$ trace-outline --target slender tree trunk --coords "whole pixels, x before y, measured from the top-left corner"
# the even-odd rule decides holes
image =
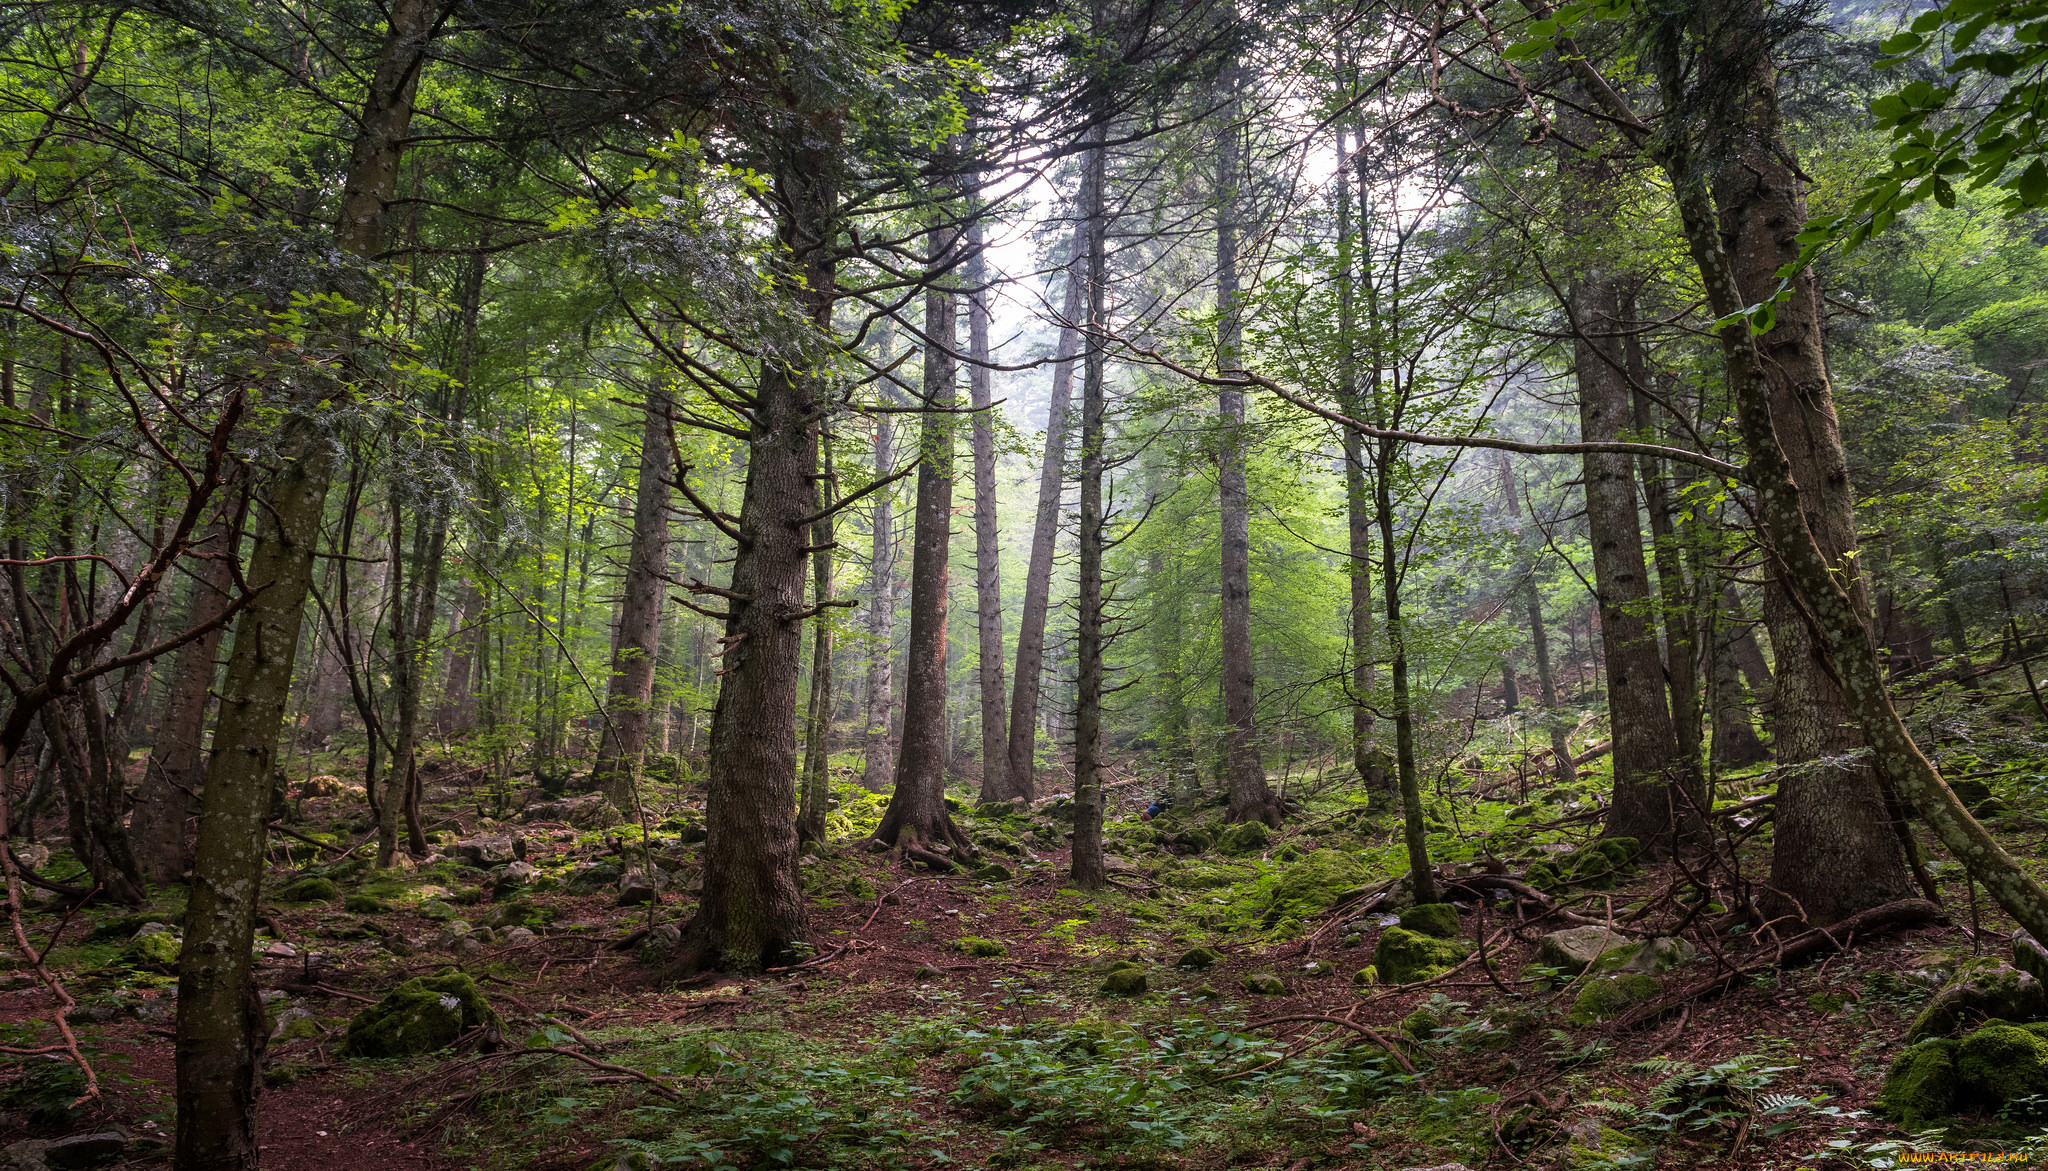
[[[782,957],[806,930],[805,905],[798,879],[796,712],[806,580],[804,547],[810,542],[809,518],[819,511],[817,438],[821,387],[810,373],[776,361],[765,363],[748,420],[751,438],[724,637],[723,672],[709,736],[703,894],[678,967],[686,972],[712,966],[751,972]],[[789,149],[774,178],[779,237],[791,270],[785,278],[819,331],[830,331],[836,282],[836,145],[824,143]]]
[[[142,875],[159,885],[176,881],[191,864],[192,839],[205,766],[204,730],[224,627],[217,627],[179,648],[174,661],[170,689],[131,815],[132,844]],[[230,603],[236,547],[231,520],[234,507],[226,504],[203,538],[186,617],[187,630],[216,619]]]
[[[1219,441],[1217,459],[1220,524],[1221,679],[1224,722],[1223,766],[1231,821],[1261,820],[1277,827],[1283,813],[1266,780],[1256,727],[1256,682],[1251,643],[1249,502],[1246,478],[1246,417],[1243,389],[1230,384],[1218,390]],[[1225,377],[1243,372],[1237,245],[1239,175],[1237,65],[1226,66],[1227,98],[1217,160],[1218,218],[1216,233],[1217,308],[1220,316],[1218,370]]]
[[[1381,592],[1385,615],[1384,628],[1390,655],[1390,681],[1395,720],[1397,777],[1403,815],[1403,832],[1409,858],[1411,890],[1417,903],[1437,903],[1440,897],[1428,851],[1427,832],[1416,753],[1409,667],[1402,613],[1401,578],[1391,484],[1399,451],[1391,439],[1378,439],[1374,472],[1375,516],[1381,544]]]
[[[873,793],[888,792],[892,786],[894,769],[892,731],[894,716],[893,683],[896,585],[893,486],[878,490],[873,496],[869,572],[871,598],[868,618],[869,654],[865,691],[866,703],[863,736],[864,760],[863,785]],[[880,413],[875,417],[874,464],[877,476],[887,475],[895,462],[893,415]],[[887,332],[879,340],[879,365],[889,366],[892,346]]]
[[[909,638],[905,664],[904,720],[893,794],[874,836],[878,841],[920,852],[923,843],[950,844],[968,852],[972,846],[951,819],[945,804],[945,749],[948,569],[953,491],[954,419],[943,411],[954,404],[957,364],[952,355],[958,332],[958,297],[942,277],[925,294],[925,334],[930,340],[923,359],[923,392],[928,406],[940,409],[922,414],[912,561]],[[957,244],[953,231],[935,228],[928,235],[933,271],[941,269]]]
[[[1732,587],[1725,587],[1717,600],[1719,608],[1714,617],[1708,672],[1713,725],[1712,762],[1719,767],[1743,767],[1770,759],[1770,754],[1758,737],[1743,698],[1742,681],[1737,669],[1737,636],[1747,633],[1747,624]]]
[[[1362,437],[1347,428],[1343,434],[1349,592],[1349,619],[1351,742],[1353,765],[1369,797],[1378,802],[1394,788],[1376,739],[1376,715],[1371,703],[1374,659],[1378,652],[1374,635],[1371,591],[1374,513]],[[1365,414],[1358,396],[1352,213],[1352,184],[1356,167],[1343,132],[1337,136],[1337,208],[1340,401],[1355,418]],[[1359,219],[1363,223],[1365,196],[1361,172]]]
[[[834,593],[833,566],[834,522],[828,515],[812,524],[814,605],[820,608],[813,620],[813,659],[805,738],[804,775],[797,830],[801,842],[823,842],[826,837],[826,816],[830,800],[829,763],[833,707],[834,638],[830,612],[824,608]],[[821,434],[820,445],[824,461],[822,482],[835,494],[839,488],[830,440]]]
[[[1681,778],[1702,778],[1703,731],[1696,671],[1693,590],[1682,565],[1682,549],[1672,514],[1676,511],[1664,461],[1639,460],[1636,469],[1642,483],[1652,542],[1652,557],[1657,573],[1659,612],[1665,636],[1665,669]],[[1645,389],[1649,376],[1636,334],[1631,331],[1623,343],[1632,389],[1631,402],[1634,427],[1654,443],[1663,431]],[[1636,315],[1632,294],[1622,302],[1623,317],[1633,324]],[[1705,789],[1702,784],[1692,789],[1697,798],[1705,802]]]
[[[1068,416],[1075,354],[1080,350],[1080,331],[1075,327],[1085,309],[1085,279],[1078,274],[1086,255],[1086,244],[1077,238],[1075,258],[1067,267],[1062,319],[1048,405],[1044,454],[1041,463],[1038,500],[1021,612],[1008,735],[1009,775],[1016,794],[1031,800],[1036,795],[1035,774],[1045,634],[1064,483]]]
[[[1576,779],[1563,716],[1560,712],[1540,594],[1535,578],[1535,570],[1540,558],[1540,534],[1531,532],[1519,535],[1523,549],[1515,571],[1530,632],[1532,650],[1542,707],[1541,717],[1550,747],[1553,773],[1559,784],[1568,784]],[[1519,531],[1521,525],[1521,503],[1514,484],[1512,469],[1507,454],[1502,452],[1499,463],[1504,503],[1509,517]]]
[[[1087,245],[1087,318],[1089,329],[1084,361],[1081,421],[1076,650],[1077,654],[1075,746],[1074,827],[1069,879],[1083,890],[1101,889],[1107,882],[1102,837],[1106,809],[1102,777],[1102,700],[1104,683],[1103,572],[1106,365],[1102,334],[1106,327],[1107,273],[1106,128],[1098,126],[1084,161],[1082,201]]]
[[[669,552],[668,495],[667,480],[673,473],[668,402],[660,396],[650,396],[645,411],[631,543],[625,575],[617,641],[608,688],[606,724],[594,772],[596,783],[615,807],[630,814],[637,808],[637,783],[647,744],[662,623]]]
[[[395,729],[383,805],[380,810],[378,865],[387,868],[395,864],[400,820],[406,825],[408,853],[422,857],[427,849],[420,820],[416,758],[424,650],[431,636],[446,527],[423,513],[415,516],[411,558],[415,572],[409,586],[405,574],[404,526],[398,486],[394,483],[389,551],[391,561],[392,619],[391,692]]]
[[[969,291],[970,404],[973,409],[974,514],[976,542],[977,673],[979,686],[983,801],[1006,801],[1025,793],[1010,777],[1003,672],[1004,647],[1000,577],[1000,531],[997,512],[996,459],[990,361],[989,275],[983,250],[984,227],[978,216],[967,232],[969,253],[965,268]]]
[[[267,1022],[251,976],[251,946],[266,843],[271,781],[333,462],[318,417],[332,390],[316,381],[281,423],[280,460],[256,491],[263,502],[246,577],[266,587],[238,617],[206,779],[180,965],[176,1052],[176,1171],[253,1171],[257,1166],[256,1097]],[[389,27],[363,105],[343,191],[336,240],[341,250],[360,259],[380,253],[384,213],[396,190],[398,168],[437,11],[425,0],[396,0],[388,9]]]
[[[476,686],[482,662],[488,653],[487,627],[482,595],[472,580],[464,579],[451,620],[449,649],[441,702],[437,706],[435,719],[440,734],[445,737],[458,737],[474,729],[477,721]]]

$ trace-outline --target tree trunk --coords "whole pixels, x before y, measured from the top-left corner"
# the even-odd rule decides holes
[[[1674,829],[1673,813],[1685,811],[1685,797],[1668,790],[1678,780],[1679,760],[1656,637],[1647,620],[1652,604],[1629,456],[1591,453],[1583,455],[1584,488],[1614,745],[1614,788],[1604,834],[1633,838],[1654,849],[1665,848]],[[1630,395],[1619,346],[1611,338],[1621,325],[1616,277],[1596,270],[1579,276],[1569,294],[1578,336],[1574,343],[1582,442],[1617,442],[1630,417]]]
[[[615,807],[631,816],[637,808],[637,783],[647,744],[656,668],[660,649],[669,549],[668,498],[667,479],[674,473],[668,404],[661,396],[651,396],[646,404],[630,548],[625,574],[617,640],[609,683],[604,734],[594,770],[596,784]]]
[[[1080,350],[1080,334],[1076,325],[1085,309],[1085,280],[1077,271],[1086,255],[1086,244],[1077,238],[1074,260],[1068,264],[1060,330],[1048,404],[1044,453],[1041,464],[1038,501],[1020,619],[1008,737],[1009,776],[1016,795],[1035,799],[1035,773],[1041,688],[1044,666],[1044,641],[1064,484],[1066,432],[1075,356]]]
[[[875,492],[871,523],[869,649],[865,694],[863,785],[873,793],[888,792],[893,784],[893,754],[892,729],[894,717],[893,682],[896,584],[893,499],[894,485]],[[888,474],[895,462],[893,416],[886,413],[875,415],[874,466],[877,477]],[[887,368],[891,359],[890,336],[884,332],[879,340],[879,365]]]
[[[1106,327],[1107,229],[1105,128],[1098,126],[1084,161],[1082,204],[1087,243],[1087,318],[1089,329],[1084,362],[1081,418],[1076,650],[1077,656],[1075,746],[1074,826],[1069,875],[1074,886],[1087,890],[1101,889],[1107,882],[1102,837],[1105,812],[1102,766],[1103,635],[1103,482],[1105,466],[1105,356],[1102,333]]]
[[[1534,576],[1540,555],[1540,533],[1526,533],[1519,536],[1523,549],[1515,571],[1530,632],[1532,651],[1542,706],[1541,716],[1551,751],[1551,767],[1559,784],[1568,784],[1576,779],[1565,723],[1559,707],[1540,595]],[[1504,451],[1499,460],[1503,498],[1509,518],[1519,531],[1521,525],[1521,509],[1508,456]]]
[[[813,659],[805,738],[804,776],[800,799],[798,833],[800,842],[823,842],[826,837],[826,816],[830,800],[829,763],[831,730],[833,722],[833,628],[829,611],[824,608],[833,595],[834,520],[827,515],[812,524],[814,606],[820,608],[813,621]],[[836,468],[829,439],[821,435],[820,448],[824,456],[822,481],[832,493],[838,491]]]
[[[395,864],[401,816],[407,829],[408,852],[418,858],[427,852],[419,812],[419,783],[415,766],[425,647],[431,638],[439,576],[446,539],[446,524],[423,513],[415,516],[412,549],[414,575],[409,588],[404,574],[403,519],[397,484],[393,485],[390,551],[394,605],[392,623],[391,692],[396,727],[379,823],[378,866],[387,868]]]
[[[978,215],[968,232],[969,253],[965,268],[969,291],[970,406],[974,409],[972,431],[976,549],[977,673],[980,696],[982,801],[1006,801],[1025,794],[1010,778],[1003,673],[1004,648],[1000,578],[1000,531],[997,512],[996,459],[990,361],[989,275],[983,250],[984,227]]]
[[[1403,813],[1403,831],[1410,864],[1411,891],[1417,903],[1436,903],[1440,898],[1427,848],[1427,833],[1416,754],[1411,690],[1402,613],[1401,578],[1392,494],[1392,481],[1398,456],[1394,440],[1377,439],[1374,474],[1375,512],[1381,547],[1381,591],[1385,617],[1384,628],[1390,654],[1390,681],[1395,718],[1397,778]]]
[[[771,360],[764,365],[749,420],[749,452],[723,647],[723,673],[709,736],[703,896],[687,933],[680,968],[686,972],[712,966],[752,972],[781,958],[806,930],[805,905],[797,876],[796,705],[801,663],[808,523],[820,504],[816,483],[820,385],[809,371]],[[833,172],[835,145],[792,147],[775,177],[778,236],[791,270],[785,278],[817,330],[830,331],[834,300],[837,193]]]
[[[450,625],[450,644],[441,703],[437,706],[435,720],[442,737],[459,737],[474,729],[477,722],[476,688],[478,675],[488,650],[488,632],[482,595],[473,581],[464,578]]]
[[[1672,516],[1676,510],[1664,461],[1644,459],[1637,462],[1652,539],[1652,557],[1657,573],[1659,612],[1665,637],[1665,670],[1681,778],[1703,778],[1703,732],[1697,674],[1697,641],[1694,629],[1694,590],[1683,567],[1681,541]],[[1659,425],[1657,413],[1644,389],[1649,376],[1636,335],[1631,331],[1623,344],[1632,388],[1633,427],[1654,442],[1667,429]],[[1623,317],[1632,323],[1636,317],[1633,295],[1623,300]],[[1693,790],[1703,802],[1708,799],[1702,783]]]
[[[1347,428],[1342,435],[1346,509],[1349,594],[1348,636],[1351,661],[1348,681],[1351,712],[1351,746],[1353,766],[1371,801],[1386,797],[1393,786],[1376,739],[1376,714],[1369,700],[1373,684],[1373,663],[1378,650],[1374,636],[1371,588],[1374,511],[1367,476],[1363,437]],[[1352,182],[1355,165],[1343,133],[1337,135],[1337,242],[1339,251],[1338,300],[1340,399],[1345,410],[1358,418],[1365,413],[1358,396],[1352,224]],[[1360,186],[1360,217],[1363,221],[1364,175],[1356,175]]]
[[[206,779],[180,965],[176,1053],[176,1171],[253,1171],[257,1167],[256,1098],[267,1023],[251,977],[251,946],[265,850],[273,770],[332,465],[327,438],[319,432],[329,390],[316,383],[281,423],[280,459],[259,491],[264,502],[246,577],[266,586],[238,617]],[[393,195],[436,11],[424,0],[396,0],[388,9],[389,26],[362,109],[344,188],[335,239],[342,251],[365,260],[380,253],[384,212]]]
[[[196,811],[205,769],[204,730],[224,627],[217,627],[179,648],[174,662],[169,693],[131,815],[131,841],[139,869],[147,880],[161,885],[178,880],[190,865]],[[202,558],[195,574],[186,619],[187,630],[216,619],[230,603],[234,564],[238,553],[230,519],[235,508],[224,506],[202,541]]]
[[[919,849],[922,843],[951,844],[966,852],[972,846],[950,817],[945,804],[945,747],[948,578],[954,459],[953,419],[943,411],[955,402],[956,362],[952,355],[958,332],[958,297],[941,276],[925,294],[925,332],[929,340],[923,358],[923,394],[928,406],[939,409],[922,415],[913,540],[909,634],[906,654],[902,736],[892,796],[874,836],[879,842]],[[928,235],[932,271],[940,270],[956,245],[953,232],[934,228]]]
[[[1716,766],[1737,768],[1766,761],[1771,756],[1758,736],[1743,700],[1742,681],[1737,669],[1738,637],[1748,633],[1746,621],[1732,587],[1724,587],[1718,599],[1719,612],[1715,615],[1708,670],[1713,728],[1712,761]]]
[[[1220,662],[1224,722],[1223,767],[1231,821],[1260,820],[1277,827],[1283,812],[1267,783],[1256,728],[1256,682],[1250,632],[1249,504],[1246,477],[1246,414],[1242,387],[1229,384],[1218,389],[1219,439],[1217,457],[1220,524]],[[1227,96],[1217,162],[1218,212],[1216,235],[1217,310],[1220,316],[1217,371],[1226,377],[1242,373],[1242,331],[1237,246],[1237,184],[1239,180],[1237,65],[1231,64],[1225,70]]]

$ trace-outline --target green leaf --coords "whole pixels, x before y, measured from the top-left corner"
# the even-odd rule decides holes
[[[2038,157],[2024,170],[2011,186],[2024,207],[2039,206],[2048,195],[2048,169]]]
[[[1888,55],[1901,55],[1913,52],[1926,43],[1924,38],[1909,31],[1886,39],[1880,43],[1880,51]]]

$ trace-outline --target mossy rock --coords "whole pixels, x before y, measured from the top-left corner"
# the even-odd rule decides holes
[[[1442,1018],[1428,1007],[1419,1007],[1402,1019],[1399,1026],[1402,1033],[1417,1041],[1427,1041],[1432,1039],[1436,1030],[1442,1027]]]
[[[326,877],[310,876],[298,880],[277,891],[273,897],[278,901],[291,903],[300,902],[330,902],[339,894],[336,885]]]
[[[157,925],[167,927],[177,923],[183,916],[177,914],[159,911],[128,914],[121,915],[103,922],[93,929],[84,939],[89,943],[99,943],[132,939],[144,926]]]
[[[1461,942],[1438,939],[1397,925],[1383,930],[1375,951],[1374,964],[1381,979],[1390,984],[1410,984],[1439,976],[1465,960],[1470,952]]]
[[[991,862],[973,871],[973,877],[983,882],[990,883],[1000,883],[1010,881],[1014,876],[1010,869],[998,863]]]
[[[1442,940],[1456,940],[1460,934],[1461,922],[1456,906],[1446,903],[1431,903],[1413,906],[1402,912],[1399,918],[1399,926],[1407,930]]]
[[[1910,1130],[1932,1119],[1944,1116],[1954,1107],[1962,1089],[1955,1065],[1955,1052],[1959,1043],[1946,1038],[1933,1038],[1909,1047],[1895,1058],[1887,1074],[1877,1104],[1882,1114]]]
[[[464,973],[410,979],[355,1016],[350,1023],[342,1051],[348,1055],[367,1058],[414,1056],[439,1050],[456,1041],[467,1029],[483,1026],[501,1028],[503,1023],[479,991],[473,979]]]
[[[1176,968],[1193,971],[1206,970],[1213,967],[1220,957],[1219,953],[1206,947],[1197,946],[1184,953],[1175,963]]]
[[[1590,967],[1597,972],[1639,972],[1652,975],[1662,975],[1695,957],[1696,949],[1684,940],[1672,937],[1655,937],[1611,948],[1601,953]]]
[[[126,962],[140,966],[166,968],[176,964],[181,952],[181,942],[168,930],[139,933],[123,949],[122,956]]]
[[[1846,1007],[1847,999],[1842,993],[1822,991],[1813,993],[1807,1000],[1807,1004],[1810,1009],[1823,1015],[1831,1015],[1841,1012]]]
[[[968,936],[957,941],[957,947],[968,955],[980,958],[995,958],[1005,956],[1007,949],[1003,943],[985,938]]]
[[[2003,960],[1986,957],[1959,964],[1947,982],[1914,1019],[1906,1038],[1909,1044],[1934,1036],[1949,1035],[1959,1029],[1989,1019],[2025,1022],[2048,1016],[2048,994],[2044,994],[2042,983],[2030,974]]]
[[[1660,982],[1645,973],[1624,973],[1616,976],[1593,979],[1582,988],[1568,1017],[1568,1023],[1576,1027],[1582,1027],[1618,1016],[1632,1007],[1652,1000],[1663,991]]]
[[[1357,858],[1333,849],[1319,849],[1302,856],[1288,865],[1273,889],[1269,917],[1276,917],[1282,912],[1295,916],[1317,912],[1332,906],[1347,892],[1356,887],[1369,876],[1366,866]]]
[[[1112,969],[1106,976],[1099,989],[1100,993],[1107,996],[1132,997],[1143,995],[1148,989],[1147,975],[1143,969],[1134,966]]]
[[[1353,984],[1360,987],[1372,986],[1379,982],[1379,974],[1376,966],[1369,965],[1356,971],[1352,979]]]
[[[1263,822],[1251,821],[1234,825],[1225,830],[1217,840],[1216,848],[1227,855],[1240,857],[1260,853],[1267,848],[1271,840],[1271,831]]]
[[[1287,990],[1280,978],[1269,973],[1257,973],[1245,976],[1242,983],[1246,990],[1255,995],[1270,996],[1285,995]]]
[[[499,904],[496,911],[489,917],[493,926],[507,929],[520,927],[531,928],[544,927],[554,922],[559,913],[557,908],[536,904],[526,898],[515,898]]]
[[[846,881],[844,889],[850,897],[863,900],[877,898],[878,892],[873,883],[864,877],[856,875]]]
[[[378,914],[389,913],[395,909],[394,905],[386,900],[366,893],[359,892],[348,895],[344,901],[344,909],[351,913],[360,914]]]

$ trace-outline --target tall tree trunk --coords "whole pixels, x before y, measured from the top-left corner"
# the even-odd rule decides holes
[[[1068,265],[1059,336],[1048,405],[1044,453],[1041,464],[1038,499],[1020,619],[1008,734],[1009,778],[1016,794],[1030,799],[1036,796],[1035,777],[1040,698],[1044,667],[1044,641],[1064,484],[1068,416],[1075,354],[1080,350],[1080,333],[1076,327],[1085,309],[1085,279],[1078,273],[1086,254],[1085,242],[1077,237],[1074,258]]]
[[[1767,14],[1760,0],[1743,0],[1708,14],[1700,77],[1721,104],[1710,121],[1704,168],[1736,288],[1753,301],[1776,293],[1778,269],[1796,257],[1806,210],[1795,154],[1782,128]],[[1898,809],[1874,769],[1828,765],[1782,770],[1776,809],[1768,913],[1806,914],[1814,923],[1829,923],[1910,891],[1906,852],[1911,846]],[[1825,359],[1818,291],[1810,269],[1795,278],[1791,296],[1777,307],[1776,326],[1755,341],[1768,389],[1772,428],[1800,494],[1798,504],[1819,555],[1839,572],[1850,606],[1867,626],[1869,609],[1856,561],[1855,502]],[[1821,645],[1782,582],[1766,592],[1765,617],[1777,655],[1774,750],[1781,765],[1826,760],[1858,752],[1867,744]]]
[[[1277,827],[1283,813],[1267,782],[1256,727],[1256,682],[1251,643],[1249,503],[1246,479],[1246,421],[1243,388],[1225,384],[1218,391],[1219,442],[1217,455],[1220,525],[1220,659],[1224,723],[1223,768],[1231,821],[1260,820]],[[1217,171],[1216,286],[1219,317],[1218,372],[1225,377],[1242,374],[1242,326],[1239,308],[1238,231],[1239,134],[1238,66],[1233,63],[1225,68],[1226,99],[1218,145]]]
[[[1107,882],[1102,838],[1105,810],[1102,770],[1103,622],[1103,574],[1105,403],[1105,349],[1107,262],[1106,127],[1098,125],[1084,160],[1082,206],[1087,244],[1087,320],[1089,328],[1084,363],[1081,419],[1076,651],[1077,656],[1075,744],[1074,829],[1070,861],[1070,881],[1083,890],[1101,889]]]
[[[170,689],[131,815],[131,838],[139,869],[147,880],[161,884],[176,881],[190,865],[196,811],[205,769],[204,730],[224,627],[217,627],[180,647],[174,660]],[[234,505],[226,504],[210,525],[200,545],[201,555],[186,614],[187,630],[217,619],[230,603],[236,545],[232,520]]]
[[[1381,592],[1385,618],[1384,630],[1390,656],[1389,671],[1395,720],[1397,778],[1403,814],[1403,829],[1410,865],[1410,887],[1416,903],[1436,903],[1440,898],[1427,847],[1427,833],[1416,754],[1412,697],[1402,608],[1401,563],[1398,552],[1392,486],[1398,450],[1393,440],[1377,439],[1374,474],[1375,516],[1381,547]],[[1379,425],[1385,426],[1384,404]]]
[[[395,864],[400,820],[406,825],[408,852],[417,857],[427,853],[419,812],[419,785],[416,761],[424,650],[431,639],[439,577],[446,537],[446,524],[423,511],[415,515],[411,557],[415,569],[409,585],[405,575],[404,525],[398,485],[393,485],[390,543],[392,606],[391,694],[395,727],[390,766],[379,821],[378,866],[387,868]]]
[[[833,722],[833,681],[834,651],[833,626],[827,606],[834,592],[833,569],[834,522],[829,515],[815,522],[811,532],[814,606],[820,610],[813,620],[813,659],[805,738],[804,776],[800,799],[798,834],[801,842],[823,842],[826,837],[826,816],[830,800],[829,763],[831,730]],[[838,492],[836,468],[829,439],[821,427],[820,448],[824,456],[822,481],[832,492]]]
[[[949,844],[969,852],[971,845],[949,816],[945,803],[945,747],[948,580],[954,456],[953,419],[945,412],[955,401],[958,299],[945,277],[937,277],[925,295],[925,349],[923,361],[923,397],[932,411],[922,414],[914,523],[908,644],[906,653],[902,736],[891,798],[874,835],[878,841],[919,852],[922,843]],[[931,272],[942,271],[958,242],[952,230],[935,228],[928,233]]]
[[[1665,636],[1665,669],[1681,777],[1701,777],[1703,732],[1698,690],[1693,590],[1683,569],[1682,549],[1672,514],[1676,511],[1664,461],[1644,459],[1637,462],[1652,539],[1652,558],[1656,569],[1661,622]],[[1664,430],[1645,390],[1648,374],[1636,333],[1629,332],[1623,344],[1632,390],[1631,401],[1634,427],[1655,443]],[[1636,317],[1632,293],[1622,303],[1623,316],[1632,324]],[[1704,786],[1692,790],[1705,801]]]
[[[1770,754],[1758,737],[1743,698],[1742,682],[1737,668],[1739,636],[1747,633],[1747,623],[1732,588],[1725,586],[1717,599],[1718,609],[1714,617],[1708,668],[1711,712],[1713,721],[1712,762],[1718,767],[1743,767],[1770,759]]]
[[[806,930],[805,906],[798,880],[796,706],[801,663],[808,519],[818,511],[817,450],[820,386],[810,371],[772,360],[764,365],[749,418],[749,452],[724,638],[723,673],[709,736],[703,896],[689,928],[680,967],[687,972],[714,965],[736,970],[757,970],[783,956]],[[788,148],[774,178],[780,244],[790,270],[783,276],[817,330],[831,330],[836,278],[836,144],[823,143]]]
[[[1667,789],[1678,780],[1679,760],[1656,637],[1647,617],[1652,604],[1630,458],[1623,455],[1589,453],[1582,457],[1587,520],[1593,560],[1614,748],[1613,795],[1604,834],[1637,839],[1650,849],[1665,849],[1675,828],[1672,813],[1686,811],[1685,798]],[[1621,327],[1616,276],[1596,270],[1579,275],[1569,295],[1578,336],[1574,344],[1582,442],[1618,442],[1630,416],[1630,394],[1614,335]]]
[[[482,595],[473,581],[464,578],[450,623],[450,639],[441,701],[436,707],[435,722],[442,737],[458,737],[474,729],[477,721],[476,689],[482,664],[488,653],[488,629]]]
[[[896,591],[894,485],[878,490],[873,496],[869,569],[870,591],[868,623],[869,655],[865,687],[863,785],[872,792],[883,793],[892,788],[894,772],[892,728],[894,719],[893,683]],[[877,477],[888,474],[895,462],[893,415],[885,413],[875,415],[874,464]],[[887,368],[891,361],[891,334],[883,331],[878,340],[878,365]]]
[[[316,382],[281,423],[279,461],[256,491],[263,503],[246,577],[266,586],[238,617],[206,779],[180,965],[176,1052],[176,1171],[253,1171],[257,1167],[256,1098],[267,1023],[251,977],[251,945],[262,874],[273,769],[333,463],[319,418],[332,390]],[[428,0],[397,0],[387,8],[389,25],[363,105],[342,196],[335,241],[343,252],[367,260],[381,252],[384,214],[395,190],[421,72],[438,13]]]
[[[1371,591],[1374,513],[1362,436],[1347,428],[1342,435],[1350,608],[1348,630],[1351,664],[1348,681],[1351,712],[1351,749],[1354,768],[1371,800],[1384,799],[1394,788],[1376,739],[1376,715],[1370,700],[1377,647],[1374,636]],[[1338,297],[1340,399],[1345,410],[1358,418],[1365,413],[1358,394],[1352,214],[1353,179],[1359,181],[1359,220],[1363,225],[1365,200],[1364,178],[1348,149],[1346,137],[1341,131],[1337,137],[1337,239],[1339,252]]]
[[[1540,556],[1541,534],[1532,532],[1518,535],[1523,548],[1514,572],[1529,627],[1532,651],[1542,706],[1541,717],[1550,747],[1553,774],[1560,784],[1568,784],[1576,779],[1563,716],[1559,708],[1540,593],[1535,580],[1535,572]],[[1504,503],[1510,520],[1519,531],[1521,525],[1521,503],[1514,484],[1512,466],[1504,451],[1499,460]]]
[[[984,226],[978,214],[968,231],[969,255],[964,269],[969,286],[970,404],[974,411],[972,432],[976,550],[977,672],[980,696],[982,801],[1007,801],[1024,793],[1010,778],[1003,673],[1004,648],[1000,578],[1000,531],[997,512],[996,459],[990,361],[989,273],[984,253]]]
[[[631,541],[624,583],[617,640],[608,690],[605,729],[594,770],[596,783],[615,807],[630,814],[636,809],[637,782],[647,744],[664,605],[669,553],[668,496],[667,479],[673,474],[669,410],[665,397],[651,395],[645,409]]]

